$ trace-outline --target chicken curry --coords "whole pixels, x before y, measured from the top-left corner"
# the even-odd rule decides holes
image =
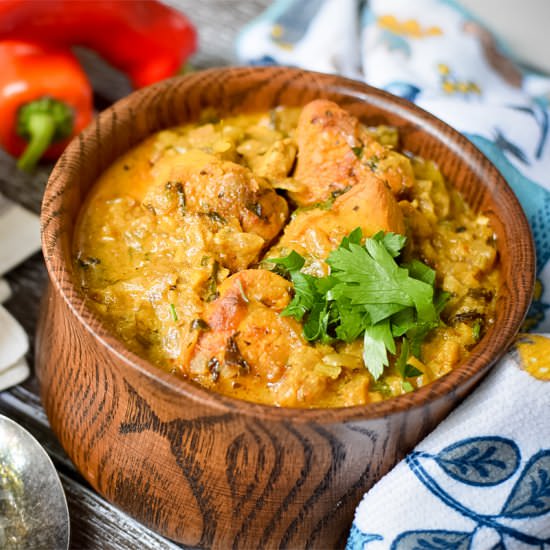
[[[128,348],[165,370],[217,392],[250,401],[286,407],[342,407],[369,403],[406,393],[441,377],[463,361],[493,321],[500,280],[495,236],[487,218],[472,211],[432,162],[400,151],[398,131],[387,126],[369,127],[331,101],[315,100],[301,109],[280,107],[269,112],[219,119],[207,112],[199,123],[165,130],[155,134],[116,161],[97,181],[80,212],[74,239],[74,269],[89,305]],[[379,271],[373,247],[385,242],[386,273],[401,274],[416,288],[430,283],[435,291],[430,311],[437,311],[437,321],[427,325],[414,353],[413,340],[421,310],[414,297],[397,309],[393,298],[363,307],[360,299],[338,298],[335,287],[336,254],[372,251],[367,261]],[[384,323],[386,347],[371,338]],[[309,302],[308,288],[325,300],[321,307]],[[348,317],[334,330],[335,316],[349,306]],[[361,291],[361,285],[352,281],[347,287],[354,297]],[[373,369],[376,354],[383,350],[380,369]],[[372,320],[384,308],[384,320],[375,325]],[[352,319],[360,319],[366,328],[357,331]],[[307,332],[315,317],[317,336]],[[397,328],[406,316],[410,322],[400,332]],[[288,258],[299,258],[292,273]]]

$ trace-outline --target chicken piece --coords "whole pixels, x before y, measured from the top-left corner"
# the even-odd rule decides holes
[[[335,193],[341,192],[345,189],[358,183],[356,169],[360,164],[353,148],[361,145],[360,121],[331,101],[319,99],[311,102],[304,107],[299,118],[296,134],[296,140],[299,152],[294,177],[305,186],[302,190],[288,194],[297,205],[304,206],[326,201]]]
[[[280,312],[289,304],[292,294],[292,284],[278,275],[269,271],[259,269],[242,271],[228,278],[219,286],[219,297],[208,305],[204,313],[204,320],[209,329],[200,335],[189,366],[189,376],[206,387],[216,386],[217,391],[224,391],[224,387],[238,380],[244,384],[243,377],[259,381],[263,387],[270,387],[272,395],[265,401],[281,405],[292,406],[313,398],[325,389],[326,377],[315,375],[311,369],[321,358],[321,353],[303,339],[301,325],[292,318],[280,316]]]
[[[238,362],[235,358],[240,349],[234,338],[245,339],[255,330],[245,319],[251,315],[255,318],[259,325],[272,324],[275,332],[262,334],[262,338],[258,338],[258,333],[249,341],[256,346],[246,346],[251,348],[247,354],[250,363],[245,363],[256,371],[257,363],[269,339],[272,348],[266,357],[260,370],[266,370],[266,378],[273,378],[279,368],[284,367],[284,357],[280,361],[280,353],[272,338],[283,329],[281,322],[285,323],[293,320],[282,318],[277,314],[289,304],[292,294],[292,284],[285,279],[267,270],[246,270],[235,274],[224,281],[218,288],[219,297],[207,306],[204,313],[204,319],[211,330],[203,333],[200,338],[190,367],[192,372],[209,375],[204,367],[215,358],[220,366],[230,367],[223,372],[227,376],[235,375],[239,372],[233,368]],[[243,322],[249,327],[243,335],[241,330]],[[297,335],[302,331],[297,324]]]
[[[364,172],[363,181],[336,199],[329,211],[318,208],[299,211],[287,226],[281,240],[268,252],[267,257],[277,257],[286,255],[292,249],[308,259],[308,271],[318,276],[327,275],[328,267],[323,260],[339,245],[342,239],[357,227],[361,228],[364,236],[370,236],[381,230],[387,232],[405,234],[405,226],[401,209],[392,194],[384,183],[371,172]]]
[[[315,100],[305,106],[300,116],[296,132],[296,139],[299,151],[294,178],[304,186],[296,192],[288,192],[293,201],[301,207],[325,201],[360,183],[366,170],[373,171],[388,184],[394,194],[399,195],[414,183],[414,175],[409,159],[395,152],[378,142],[373,134],[366,129],[356,118],[333,102],[326,100]]]
[[[176,157],[165,157],[156,164],[154,170],[155,183],[146,194],[143,201],[144,206],[161,215],[178,212],[182,214],[193,213],[207,216],[220,226],[229,225],[240,231],[256,234],[267,242],[271,241],[281,230],[288,216],[288,207],[286,201],[274,191],[264,179],[254,176],[250,170],[232,162],[222,160],[212,155],[196,150],[192,150]]]
[[[357,227],[361,227],[365,236],[369,236],[381,230],[401,234],[406,233],[402,213],[396,200],[383,181],[366,171],[361,179],[361,183],[336,199],[331,210],[335,216],[343,220],[349,231]]]

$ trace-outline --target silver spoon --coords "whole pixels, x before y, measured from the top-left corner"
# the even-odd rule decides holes
[[[46,452],[29,432],[7,417],[0,415],[0,548],[12,550],[41,549],[55,550],[68,549],[69,539],[69,517],[67,504],[62,486],[54,466]]]

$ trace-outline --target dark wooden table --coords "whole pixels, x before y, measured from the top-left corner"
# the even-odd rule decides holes
[[[50,429],[46,415],[40,401],[38,382],[33,375],[25,383],[0,393],[0,413],[12,418],[30,431],[46,449],[57,468],[66,493],[71,520],[71,549],[175,549],[180,547],[146,528],[113,506],[95,492],[79,474],[66,455]],[[191,61],[194,67],[201,68],[236,63],[233,56],[235,35],[240,28],[268,5],[270,0],[237,1],[233,0],[173,0],[166,2],[181,9],[192,19],[199,31],[200,49]],[[27,357],[30,366],[34,363],[33,345],[39,304],[47,279],[47,275],[41,253],[37,253],[6,276],[13,291],[11,299],[4,305],[23,325],[31,340],[31,349]],[[42,166],[31,175],[18,171],[12,158],[0,150],[0,192],[34,212],[39,213],[42,194],[52,166]],[[97,109],[101,110],[131,91],[128,81],[87,51],[78,53],[91,79],[94,89]]]

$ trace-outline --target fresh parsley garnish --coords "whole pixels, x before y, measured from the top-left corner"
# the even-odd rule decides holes
[[[318,278],[301,271],[305,264],[305,259],[293,250],[287,257],[268,260],[287,272],[294,285],[294,298],[280,315],[293,317],[303,323],[303,335],[309,341],[332,342],[336,340],[350,342],[362,336],[364,341],[363,356],[364,363],[376,381],[389,364],[388,352],[396,356],[396,338],[401,338],[400,353],[396,360],[397,369],[404,379],[420,375],[420,371],[406,362],[411,355],[418,357],[420,353],[420,346],[427,333],[440,324],[440,313],[448,298],[448,293],[435,291],[435,271],[416,259],[406,265],[397,262],[407,238],[397,234],[380,232],[362,243],[363,237],[361,229],[357,228],[343,239],[339,247],[330,254],[326,261],[330,268],[330,275]]]

